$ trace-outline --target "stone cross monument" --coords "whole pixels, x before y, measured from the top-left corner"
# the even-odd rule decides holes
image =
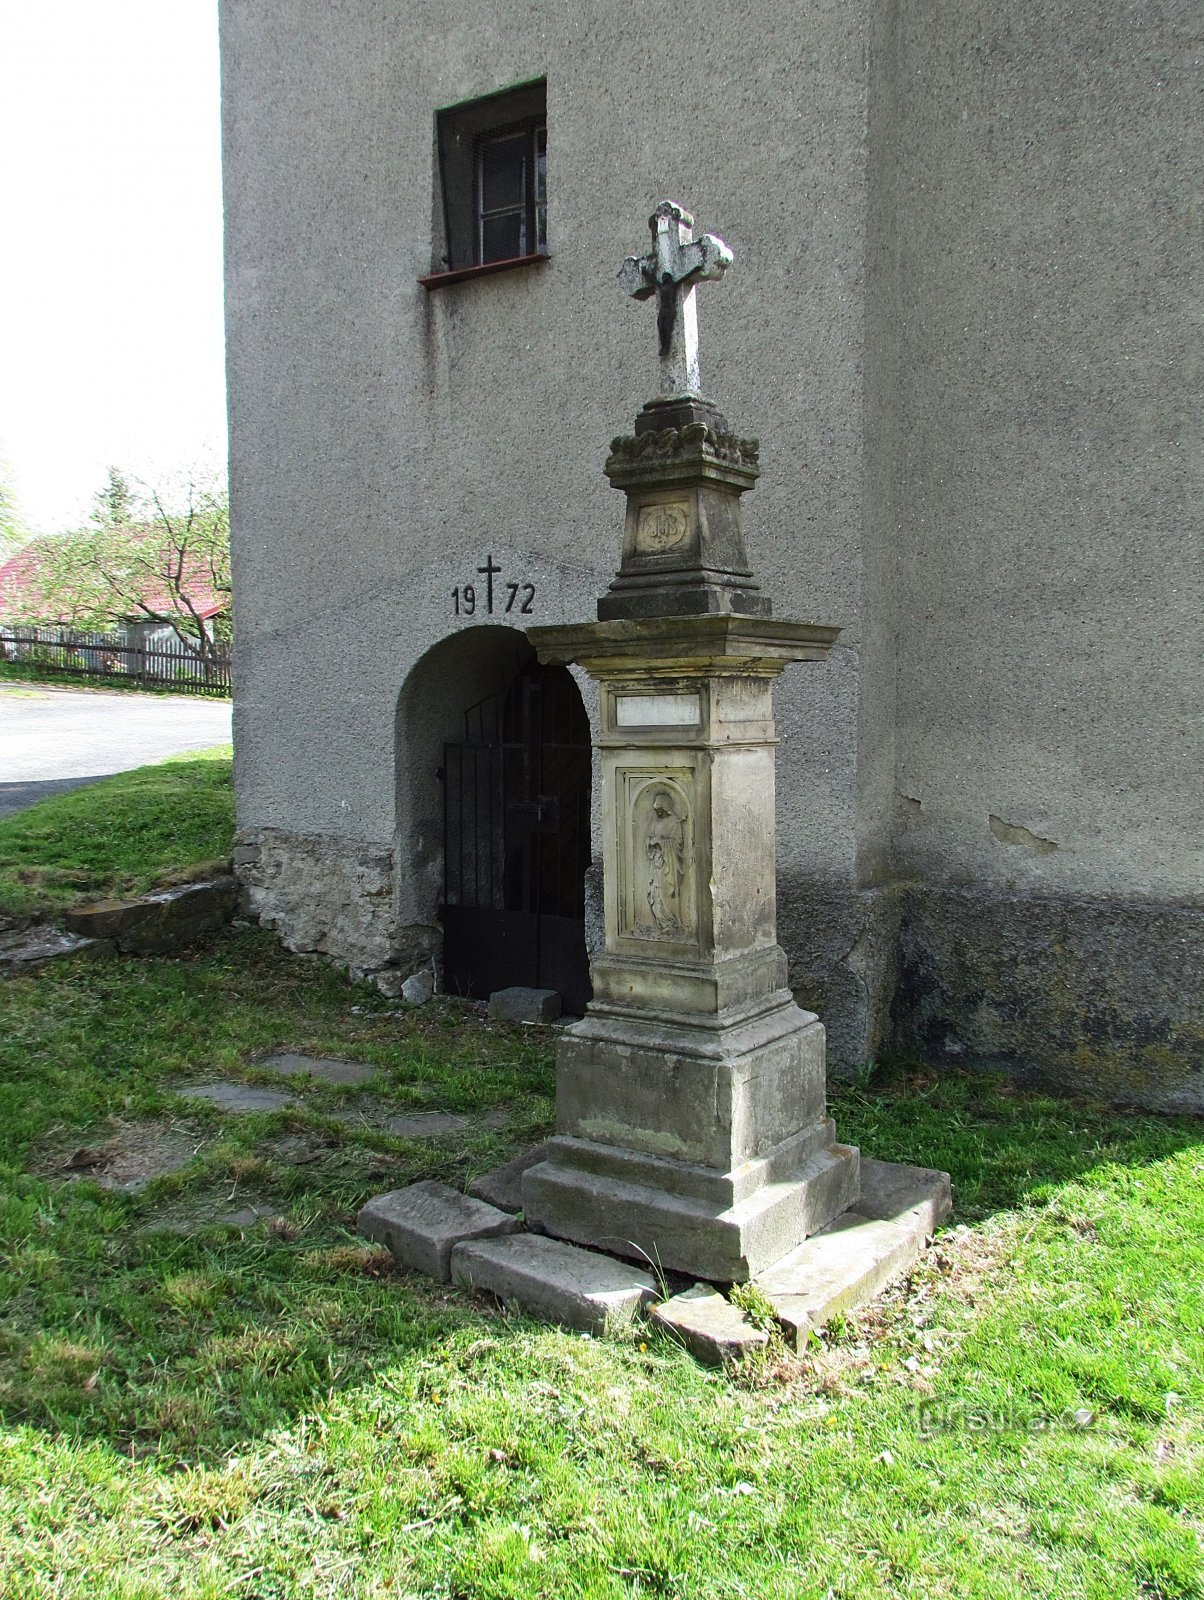
[[[721,278],[733,260],[732,253],[720,238],[709,233],[696,241],[692,239],[693,217],[677,204],[667,200],[660,203],[648,221],[653,237],[653,251],[641,257],[628,256],[618,274],[625,292],[640,300],[657,295],[661,395],[699,395],[698,331],[694,289],[697,281]]]
[[[585,1018],[566,1032],[557,1054],[557,1135],[523,1181],[523,1208],[533,1224],[552,1235],[713,1280],[743,1281],[767,1268],[859,1200],[859,1152],[838,1142],[826,1110],[824,1030],[790,995],[785,956],[776,941],[773,681],[789,663],[823,659],[838,633],[836,628],[773,619],[745,557],[740,498],[758,477],[757,442],[735,436],[713,405],[699,396],[693,282],[726,271],[732,254],[712,236],[693,242],[689,215],[667,201],[653,215],[656,250],[624,264],[619,279],[637,297],[658,293],[661,349],[668,390],[643,408],[632,435],[614,439],[605,471],[628,500],[621,566],[592,623],[529,630],[542,661],[581,664],[601,686],[605,937],[591,964],[594,996]]]
[[[839,1141],[826,1109],[825,1038],[819,1019],[794,1004],[776,934],[773,682],[789,664],[823,659],[839,630],[773,618],[746,559],[740,500],[758,478],[757,441],[737,436],[699,389],[693,284],[728,270],[732,253],[713,236],[692,240],[690,217],[667,201],[652,216],[655,250],[625,263],[618,276],[636,298],[658,295],[662,391],[642,408],[631,434],[615,438],[604,470],[627,499],[621,565],[594,622],[528,630],[541,661],[579,664],[599,683],[605,935],[591,962],[593,997],[585,1017],[562,1035],[557,1054],[557,1132],[513,1195],[511,1165],[473,1185],[475,1198],[430,1181],[375,1198],[362,1209],[357,1226],[405,1263],[596,1332],[628,1323],[657,1292],[651,1276],[614,1256],[721,1284],[755,1279],[792,1343],[837,1309],[860,1303],[912,1263],[950,1207],[948,1174],[867,1159]],[[725,1359],[767,1337],[716,1291],[696,1285],[651,1312],[705,1359]]]

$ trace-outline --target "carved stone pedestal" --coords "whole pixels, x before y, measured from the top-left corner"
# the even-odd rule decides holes
[[[773,681],[788,663],[822,658],[838,630],[759,617],[707,615],[634,618],[531,631],[542,660],[580,663],[601,685],[606,948],[593,961],[594,999],[585,1018],[562,1038],[557,1061],[558,1132],[544,1161],[523,1175],[523,1206],[531,1222],[557,1236],[713,1280],[743,1281],[775,1262],[858,1200],[858,1151],[838,1144],[825,1107],[824,1030],[816,1018],[793,1004],[775,926]]]

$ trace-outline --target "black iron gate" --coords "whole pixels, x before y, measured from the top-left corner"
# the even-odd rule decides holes
[[[444,932],[444,981],[447,991],[485,999],[495,989],[519,984],[559,990],[567,1011],[582,1012],[591,995],[584,935],[584,878],[590,859],[590,731],[580,696],[567,669],[530,662],[506,692],[485,699],[465,712],[465,739],[444,745],[444,891],[441,915]]]

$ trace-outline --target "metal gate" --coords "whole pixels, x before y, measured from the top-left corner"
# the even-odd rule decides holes
[[[464,741],[444,744],[444,890],[441,917],[444,933],[444,983],[448,992],[484,998],[498,988],[525,984],[559,991],[567,1012],[583,1012],[591,994],[584,934],[584,877],[590,861],[590,799],[591,755],[589,722],[568,670],[530,662],[505,692],[483,700],[466,711]]]

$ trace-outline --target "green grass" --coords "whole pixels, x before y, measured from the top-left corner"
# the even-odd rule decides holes
[[[429,1176],[459,1185],[546,1133],[553,1117],[552,1033],[492,1025],[451,1001],[401,1013],[378,995],[248,929],[227,931],[182,959],[64,963],[0,984],[0,1594],[7,1600],[218,1600],[556,1597],[1077,1597],[1204,1597],[1204,1123],[1052,1100],[988,1077],[895,1071],[831,1095],[840,1135],[871,1153],[950,1169],[957,1215],[906,1287],[835,1323],[798,1358],[779,1352],[737,1377],[705,1370],[661,1337],[603,1343],[530,1322],[445,1286],[400,1271],[353,1236],[355,1210],[369,1195]],[[299,1109],[235,1119],[180,1101],[172,1086],[225,1074],[255,1079],[258,1054],[281,1046],[373,1062],[380,1080],[356,1090],[302,1085]],[[508,1129],[423,1142],[399,1140],[339,1112],[436,1108],[509,1111]],[[87,1176],[91,1155],[117,1146],[136,1152],[152,1138],[174,1141],[188,1160],[136,1193],[114,1193]],[[252,1199],[271,1211],[269,1224],[226,1226],[219,1216]]]
[[[0,820],[0,916],[28,919],[53,916],[69,906],[89,899],[137,894],[182,876],[202,875],[230,852],[234,823],[230,746],[174,757],[50,799]]]

